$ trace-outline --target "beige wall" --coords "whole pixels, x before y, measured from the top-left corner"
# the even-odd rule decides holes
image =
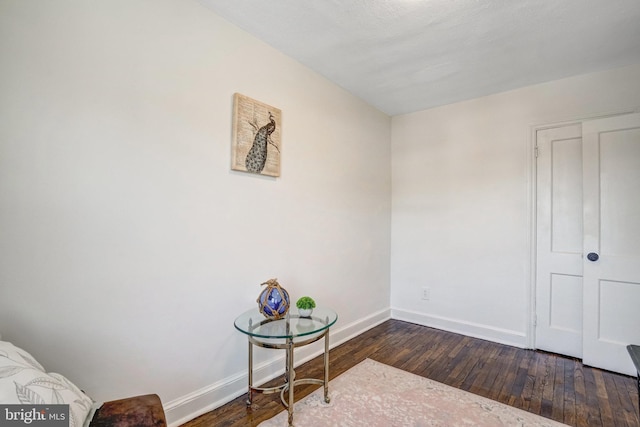
[[[524,347],[529,344],[533,214],[533,131],[539,126],[633,110],[640,106],[640,65],[561,80],[392,118],[392,254],[391,305],[393,317]],[[428,302],[421,299],[422,287],[431,288]]]
[[[181,0],[122,0],[91,2],[80,0],[0,0],[0,331],[4,339],[25,347],[50,370],[64,373],[98,401],[154,391],[160,394],[173,421],[218,404],[246,390],[246,339],[232,327],[236,315],[255,306],[260,283],[275,276],[294,298],[307,294],[341,315],[332,335],[334,344],[389,316],[390,178],[390,119],[303,66],[227,23],[197,2]],[[282,176],[277,179],[230,171],[231,108],[234,91],[282,109]],[[283,367],[281,352],[258,352],[259,378],[274,374]],[[317,352],[317,346],[297,356],[299,362]]]

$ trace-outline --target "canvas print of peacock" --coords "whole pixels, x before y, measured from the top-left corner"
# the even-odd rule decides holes
[[[276,177],[280,176],[281,130],[281,110],[235,92],[234,97],[232,163],[232,169]]]

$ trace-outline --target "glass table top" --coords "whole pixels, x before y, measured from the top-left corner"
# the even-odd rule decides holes
[[[268,319],[256,308],[248,311],[235,318],[234,325],[240,332],[254,337],[265,338],[293,338],[315,334],[324,331],[333,325],[337,320],[337,314],[331,309],[320,307],[315,307],[310,317],[302,317],[298,315],[296,309],[290,310],[285,317],[277,320],[272,320]]]

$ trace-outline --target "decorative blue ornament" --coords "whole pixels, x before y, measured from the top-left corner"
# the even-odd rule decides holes
[[[290,301],[288,292],[280,286],[276,279],[271,279],[266,282],[262,283],[261,286],[268,285],[260,294],[257,300],[260,311],[266,318],[276,320],[285,316],[289,309],[290,305]]]

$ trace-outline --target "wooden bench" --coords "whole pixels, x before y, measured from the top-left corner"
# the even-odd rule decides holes
[[[160,398],[154,394],[138,396],[112,401],[106,402],[97,410],[90,423],[89,427],[166,427],[167,423]]]
[[[637,372],[638,390],[639,397],[638,402],[639,413],[640,411],[640,346],[636,345],[627,345],[627,349]]]

